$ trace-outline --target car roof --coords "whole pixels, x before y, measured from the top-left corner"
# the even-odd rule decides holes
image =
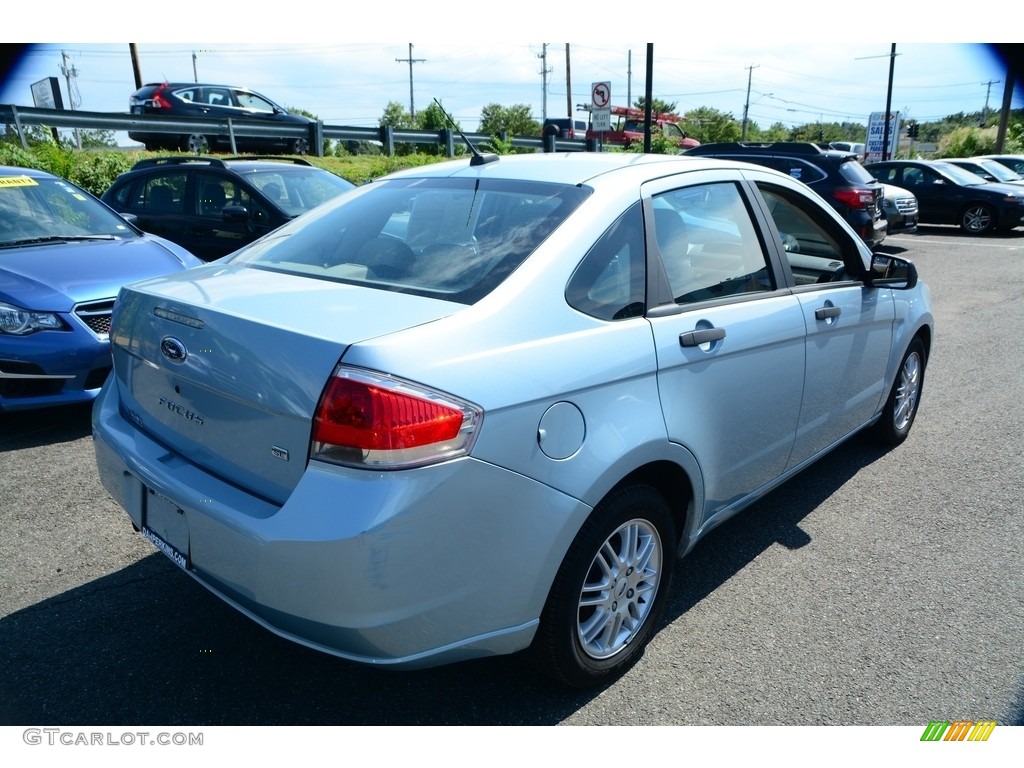
[[[304,159],[272,156],[233,157],[223,158],[183,155],[185,156],[168,156],[144,159],[137,162],[130,170],[132,171],[175,166],[199,166],[226,169],[241,172],[249,170],[274,168],[280,170],[297,167],[312,168],[317,168]]]
[[[456,160],[397,171],[384,178],[408,178],[453,177],[488,178],[576,185],[591,184],[600,176],[609,175],[635,177],[636,183],[663,175],[703,169],[728,167],[737,168],[754,168],[749,165],[716,158],[634,153],[565,152],[499,156],[493,161],[474,165],[468,160]],[[772,171],[757,166],[758,171]]]
[[[32,178],[61,178],[47,172],[31,168],[16,166],[0,166],[0,174],[7,175],[26,176]]]
[[[686,151],[695,156],[717,154],[754,155],[763,155],[789,157],[820,158],[824,157],[837,160],[850,159],[856,160],[858,155],[854,152],[823,147],[810,142],[714,142],[702,144]]]
[[[219,83],[174,82],[168,81],[146,83],[143,88],[157,87],[184,88],[204,88],[208,87],[215,88],[225,88],[255,93],[260,93],[248,87]]]

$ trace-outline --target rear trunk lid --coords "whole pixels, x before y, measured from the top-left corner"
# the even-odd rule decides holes
[[[306,467],[314,412],[327,380],[349,345],[438,319],[460,308],[460,304],[241,266],[212,265],[126,287],[116,303],[111,340],[122,411],[134,424],[178,454],[213,473],[275,503],[283,503]]]

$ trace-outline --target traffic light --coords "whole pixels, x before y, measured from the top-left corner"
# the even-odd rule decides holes
[[[917,139],[919,135],[919,126],[916,122],[908,123],[908,137],[912,139]]]

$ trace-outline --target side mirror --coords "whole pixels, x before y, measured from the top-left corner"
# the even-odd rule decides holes
[[[903,290],[909,290],[916,286],[918,281],[918,275],[915,265],[907,259],[884,254],[876,253],[872,255],[871,268],[865,276],[865,283],[870,287],[886,287]]]
[[[222,220],[227,223],[238,223],[248,221],[248,211],[246,207],[241,205],[228,205],[222,209]]]

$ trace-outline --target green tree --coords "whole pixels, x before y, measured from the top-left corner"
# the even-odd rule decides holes
[[[676,102],[669,102],[656,98],[652,98],[652,113],[657,114],[666,113],[675,115],[677,106]],[[635,108],[644,109],[646,102],[645,97],[638,97],[634,103]]]
[[[379,126],[390,126],[396,128],[400,128],[411,129],[415,127],[409,112],[405,110],[403,106],[398,102],[392,101],[387,104],[379,121]]]
[[[938,143],[937,156],[942,157],[969,157],[981,154],[990,154],[995,152],[997,128],[989,128],[961,127],[942,137]]]
[[[659,128],[653,126],[651,134],[651,154],[679,154],[680,148],[676,138],[666,136]],[[637,139],[630,142],[630,145],[624,150],[628,152],[643,153],[644,149],[644,143],[642,139]]]
[[[507,107],[492,102],[482,108],[478,131],[493,136],[499,136],[504,131],[510,136],[540,136],[541,125],[533,118],[529,105],[523,104],[517,104]]]
[[[732,115],[707,106],[687,111],[682,127],[689,135],[703,143],[739,141],[742,133],[740,125]],[[748,139],[750,125],[748,122]]]

